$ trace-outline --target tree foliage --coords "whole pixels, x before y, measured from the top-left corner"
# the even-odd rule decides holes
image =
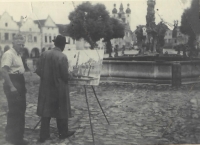
[[[181,22],[180,31],[184,34],[188,35],[189,36],[188,45],[192,48],[194,48],[194,42],[196,37],[197,36],[195,35],[200,33],[200,27],[199,10],[199,0],[192,0],[190,8],[186,9],[183,13],[182,15]]]
[[[122,26],[115,20],[111,18],[110,19],[109,13],[106,9],[105,5],[101,4],[92,5],[90,2],[85,2],[80,5],[72,12],[70,13],[69,17],[70,23],[68,27],[67,26],[67,31],[72,38],[78,40],[82,38],[90,44],[92,50],[95,46],[96,42],[100,40],[102,38],[104,38],[104,41],[107,41],[113,38],[123,37],[124,36],[124,32],[123,33],[120,31],[124,31],[124,30]]]

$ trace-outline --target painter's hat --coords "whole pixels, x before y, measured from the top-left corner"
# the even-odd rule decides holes
[[[70,43],[66,42],[66,38],[65,37],[61,35],[57,35],[57,37],[53,40],[51,41],[61,44],[68,44]]]

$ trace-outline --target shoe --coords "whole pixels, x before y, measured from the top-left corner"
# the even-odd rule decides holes
[[[20,141],[16,141],[12,144],[17,145],[28,145],[30,143],[26,140],[22,140]]]
[[[59,139],[65,139],[73,135],[74,135],[75,131],[69,131],[67,135],[63,136],[59,136]]]
[[[49,137],[47,138],[43,139],[45,138],[40,138],[36,141],[39,143],[43,143],[47,140],[48,140],[52,139]]]

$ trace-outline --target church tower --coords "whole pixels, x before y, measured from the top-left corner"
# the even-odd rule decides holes
[[[125,13],[123,9],[123,4],[121,3],[119,10],[118,16],[120,20],[121,19],[124,23],[126,22],[126,18]]]
[[[126,15],[126,22],[130,27],[131,19],[131,9],[128,7],[131,5],[127,4]]]
[[[118,17],[117,14],[116,4],[114,4],[114,7],[112,11],[113,17],[116,18]]]

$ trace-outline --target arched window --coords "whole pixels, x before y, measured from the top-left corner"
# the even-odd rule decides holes
[[[28,42],[32,42],[32,35],[30,33],[28,36]]]
[[[42,48],[42,52],[46,51],[45,50],[45,48]]]

